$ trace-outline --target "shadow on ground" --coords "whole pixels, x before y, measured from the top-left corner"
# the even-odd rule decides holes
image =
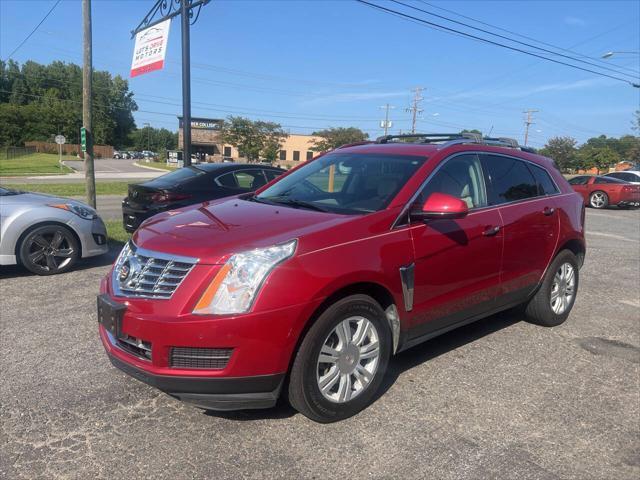
[[[489,335],[520,322],[523,318],[523,314],[516,310],[508,310],[459,328],[411,348],[394,356],[391,360],[383,382],[373,401],[374,403],[385,394],[402,374],[428,361]],[[297,413],[288,403],[286,399],[286,384],[277,405],[271,409],[234,411],[230,412],[204,411],[205,415],[239,421],[275,420],[291,417]]]

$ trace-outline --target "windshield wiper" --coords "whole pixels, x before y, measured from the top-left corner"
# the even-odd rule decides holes
[[[276,204],[281,204],[286,205],[297,206],[317,211],[324,212],[330,212],[330,210],[317,205],[313,203],[302,200],[286,197],[272,197],[267,199],[263,198],[254,197],[255,200],[259,201],[261,200],[269,203]]]

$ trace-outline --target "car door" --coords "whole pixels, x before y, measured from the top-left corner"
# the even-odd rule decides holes
[[[491,154],[482,154],[481,158],[483,169],[487,178],[489,205],[498,206],[503,224],[503,235],[504,243],[500,277],[501,285],[501,293],[498,301],[499,305],[513,304],[524,300],[537,286],[554,254],[559,234],[559,216],[556,203],[555,192],[551,191],[548,195],[540,188],[532,170],[538,167],[520,159],[507,156]],[[555,187],[554,183],[549,179],[551,184]]]
[[[583,198],[585,205],[588,201],[589,193],[589,182],[592,177],[590,176],[578,176],[570,179],[568,181],[574,191],[580,194]]]
[[[417,197],[416,204],[422,205],[431,194],[437,192],[455,196],[466,201],[470,212],[462,219],[439,219],[411,224],[410,230],[414,248],[413,278],[414,282],[413,308],[411,315],[412,338],[431,336],[493,309],[499,289],[499,275],[503,236],[498,208],[487,208],[487,196],[482,167],[477,155],[466,153],[452,156],[444,161],[433,174]]]

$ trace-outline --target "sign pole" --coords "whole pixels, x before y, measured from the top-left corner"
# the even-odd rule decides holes
[[[182,55],[182,92],[183,114],[183,158],[184,166],[187,167],[191,165],[191,102],[190,79],[190,28],[189,5],[187,0],[182,0],[181,5]]]

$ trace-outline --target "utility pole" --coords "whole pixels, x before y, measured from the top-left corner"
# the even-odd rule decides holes
[[[383,121],[381,126],[384,128],[384,135],[386,136],[388,133],[389,128],[391,128],[392,124],[393,123],[389,121],[389,109],[392,109],[396,107],[387,103],[385,106],[381,106],[378,108],[383,109],[385,109],[385,120]]]
[[[532,120],[532,114],[537,112],[540,110],[529,109],[523,112],[526,114],[525,124],[525,127],[524,146],[528,146],[528,138],[530,124],[531,125],[535,123]]]
[[[82,0],[83,22],[83,125],[86,137],[86,150],[84,153],[84,163],[87,203],[94,208],[96,208],[96,194],[93,149],[92,120],[92,36],[91,13],[91,0]]]
[[[412,106],[405,110],[412,113],[412,124],[411,133],[414,134],[416,125],[417,115],[422,113],[424,109],[420,109],[419,106],[420,102],[425,98],[420,93],[425,89],[422,87],[417,87],[411,91],[415,92],[414,93],[414,97],[412,102]]]
[[[151,134],[150,123],[144,123],[144,127],[147,128],[148,132],[148,135],[147,150],[150,151],[150,136]]]

